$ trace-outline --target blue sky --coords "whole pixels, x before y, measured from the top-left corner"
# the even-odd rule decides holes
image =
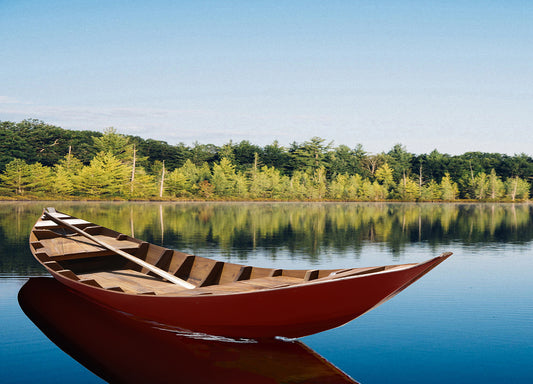
[[[533,1],[236,1],[0,1],[0,120],[19,121],[30,117],[69,129],[102,130],[113,125],[120,133],[190,145],[194,142],[220,144],[245,140],[262,146],[277,140],[283,145],[309,140],[313,135],[354,148],[359,143],[370,153],[387,151],[400,142],[412,153],[428,153],[434,149],[454,155],[472,151],[533,154]]]

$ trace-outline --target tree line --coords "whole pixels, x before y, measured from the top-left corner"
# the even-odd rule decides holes
[[[166,142],[119,134],[113,127],[101,132],[67,130],[36,120],[25,120],[18,123],[0,121],[0,196],[48,198],[152,199],[235,199],[382,201],[390,200],[413,201],[453,201],[459,199],[487,201],[522,201],[530,198],[533,175],[533,159],[525,154],[511,156],[494,153],[468,152],[461,155],[447,155],[435,150],[428,154],[418,155],[408,152],[403,145],[397,144],[390,151],[377,154],[367,153],[360,144],[353,148],[344,145],[335,146],[318,137],[283,148],[277,141],[263,147],[244,141],[237,143],[230,142],[220,146],[196,143],[190,146],[184,144],[170,145]]]

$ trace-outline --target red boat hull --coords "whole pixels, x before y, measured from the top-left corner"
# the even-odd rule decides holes
[[[156,322],[192,331],[215,335],[250,338],[268,338],[278,336],[297,338],[340,326],[365,313],[389,299],[428,272],[447,258],[450,254],[445,254],[428,261],[401,269],[315,282],[289,287],[224,295],[205,295],[185,297],[142,295],[133,295],[101,289],[74,281],[52,271],[55,278],[76,292],[100,304],[150,322]]]

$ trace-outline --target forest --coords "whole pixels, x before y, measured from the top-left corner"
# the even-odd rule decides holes
[[[508,155],[495,153],[469,152],[459,155],[443,154],[436,149],[428,154],[412,154],[401,144],[396,144],[390,150],[375,154],[366,152],[361,144],[352,148],[314,137],[302,143],[294,142],[285,148],[276,141],[266,146],[258,146],[248,141],[230,142],[220,146],[199,143],[171,145],[162,141],[121,134],[111,127],[101,132],[68,130],[29,118],[18,123],[6,121],[0,121],[0,196],[5,199],[137,200],[256,200],[299,201],[449,201],[462,200],[485,201],[525,201],[530,199],[533,176],[533,158],[525,154]]]

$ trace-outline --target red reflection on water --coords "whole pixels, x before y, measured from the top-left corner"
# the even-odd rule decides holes
[[[21,308],[49,339],[79,362],[106,381],[132,383],[247,383],[310,383],[331,384],[356,382],[326,360],[299,341],[267,340],[236,340],[189,333],[135,320],[115,311],[104,308],[73,293],[50,277],[31,278],[19,291],[19,301]]]

